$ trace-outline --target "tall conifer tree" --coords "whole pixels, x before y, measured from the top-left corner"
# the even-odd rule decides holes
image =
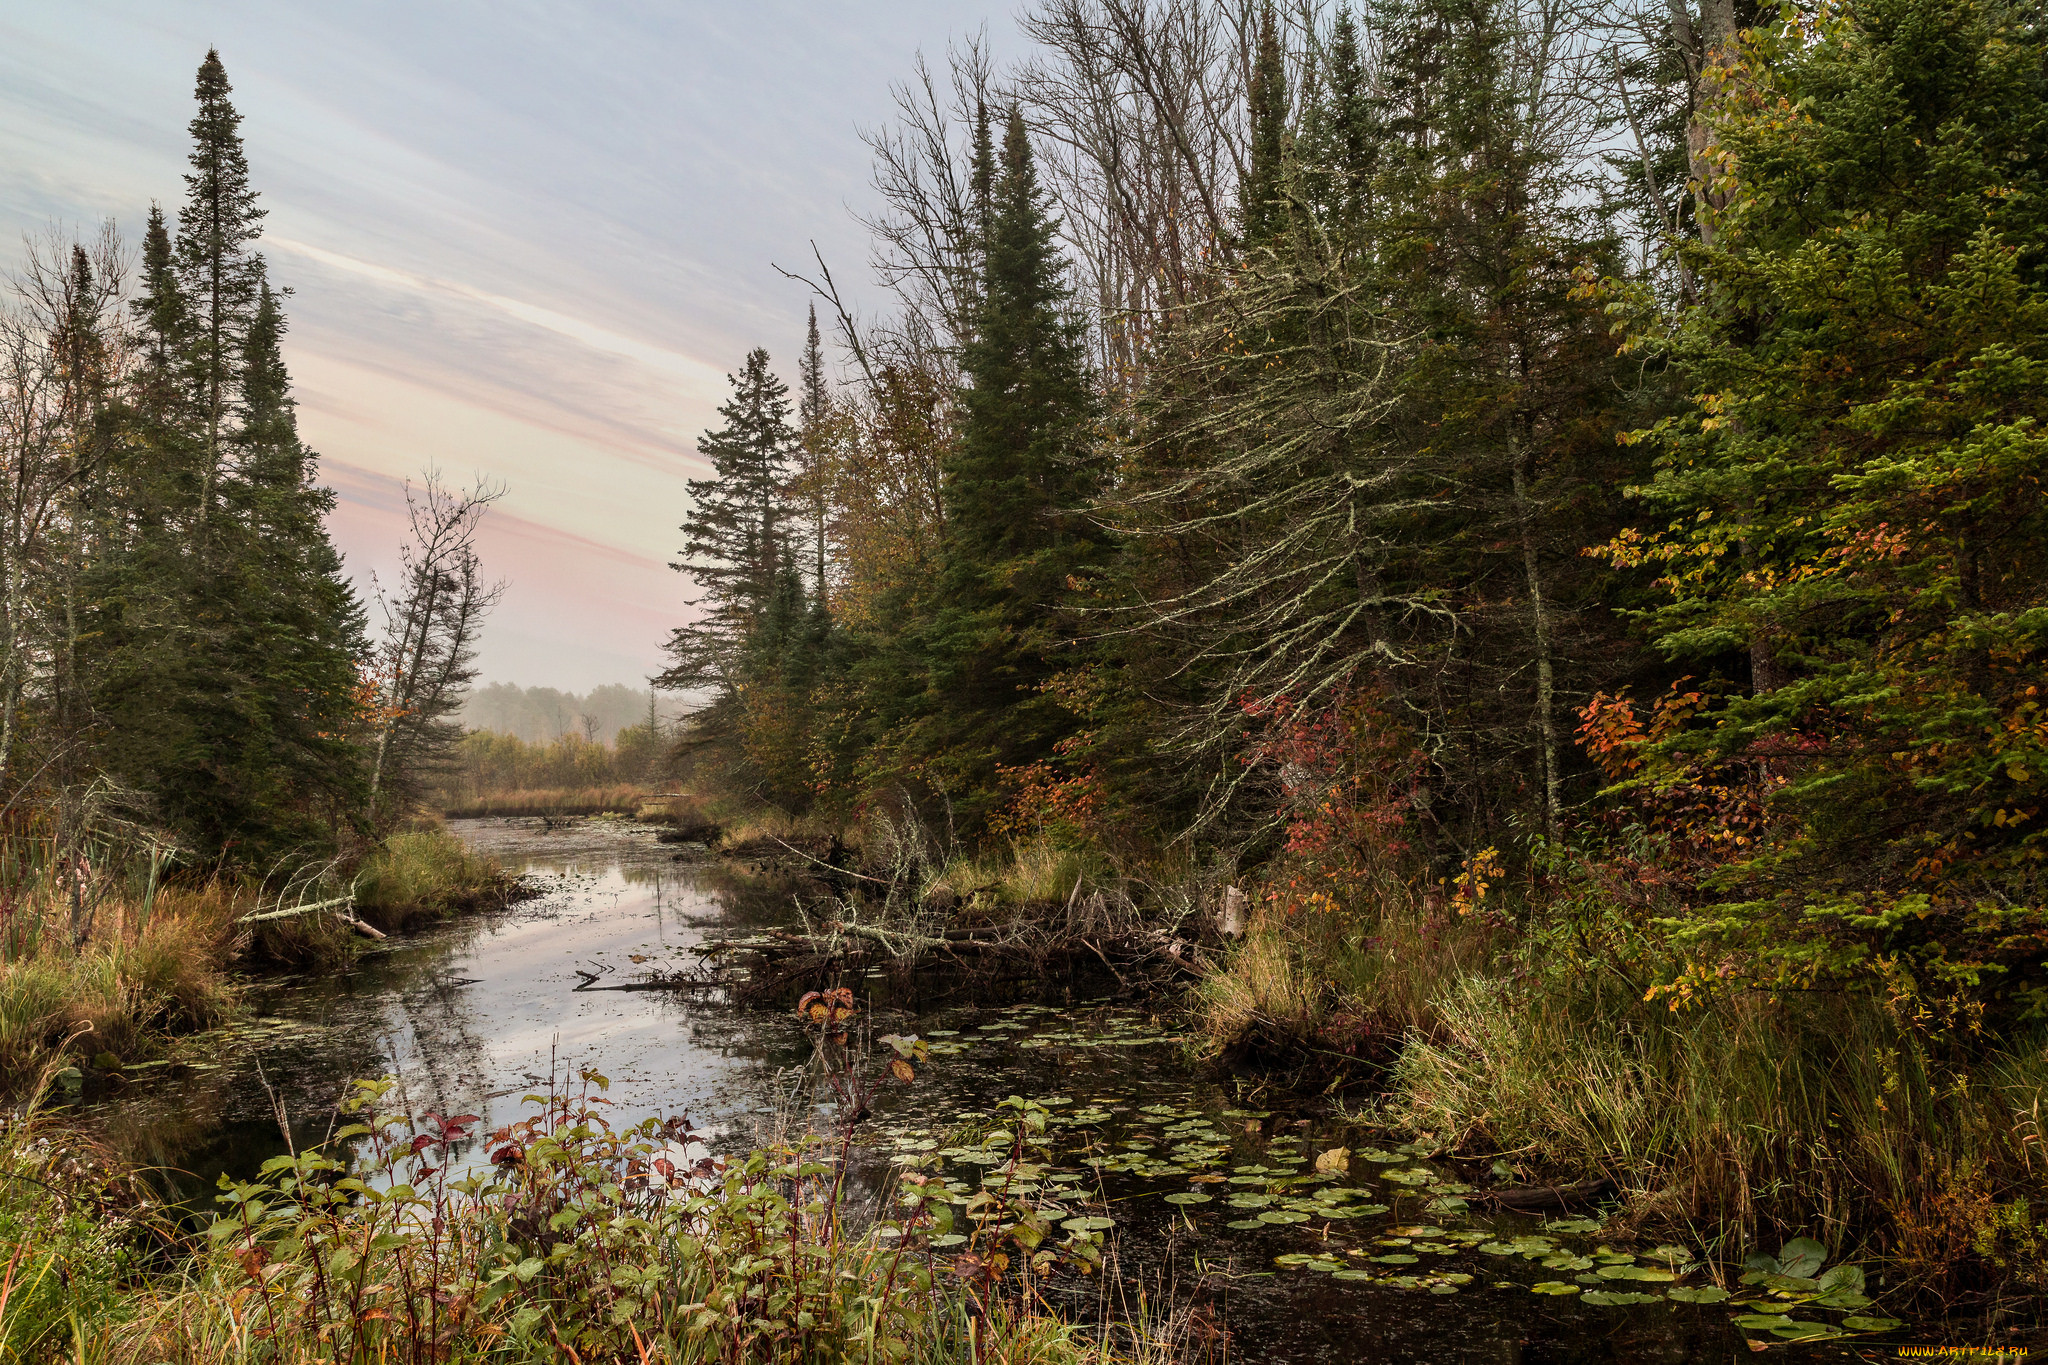
[[[997,766],[1017,766],[1044,758],[1072,720],[1043,690],[1053,673],[1070,662],[1071,629],[1060,606],[1072,583],[1098,560],[1103,536],[1083,512],[1097,491],[1096,466],[1088,448],[1096,405],[1079,322],[1073,313],[1054,221],[1040,189],[1025,124],[1014,108],[1008,117],[991,203],[980,303],[974,333],[959,353],[968,384],[960,397],[966,418],[944,471],[943,605],[930,626],[934,715],[918,748],[940,760],[925,770],[955,793],[970,824],[989,807]]]
[[[698,619],[675,630],[665,648],[673,660],[658,684],[675,690],[712,686],[729,696],[737,686],[748,641],[766,612],[786,555],[782,508],[796,434],[790,427],[791,406],[786,385],[771,372],[769,353],[758,347],[749,353],[739,374],[729,376],[734,395],[717,410],[725,425],[702,436],[697,450],[713,463],[713,477],[686,482],[691,505],[684,524],[684,558],[670,566],[691,576],[701,593],[691,604],[702,609]]]
[[[210,516],[221,469],[246,335],[254,318],[264,274],[263,260],[250,246],[260,234],[264,211],[257,206],[239,131],[240,117],[229,100],[231,89],[217,51],[210,50],[198,73],[195,92],[199,108],[189,127],[193,142],[185,203],[179,215],[175,265],[192,322],[185,358],[200,427],[202,455],[199,521],[203,526]]]
[[[1240,187],[1240,215],[1245,241],[1252,245],[1270,240],[1285,225],[1284,164],[1289,104],[1286,70],[1273,5],[1267,0],[1260,8],[1253,65],[1248,86],[1249,160]]]

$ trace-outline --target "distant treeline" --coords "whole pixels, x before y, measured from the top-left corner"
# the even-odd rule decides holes
[[[573,732],[544,743],[531,743],[515,735],[486,730],[472,730],[454,748],[436,794],[436,804],[443,810],[464,810],[484,798],[524,792],[589,790],[627,785],[653,787],[663,779],[670,740],[666,726],[642,724],[619,727],[611,744],[593,742]]]
[[[613,744],[623,728],[648,724],[654,693],[620,684],[601,685],[582,695],[547,687],[524,687],[498,681],[473,690],[466,699],[459,718],[467,729],[492,731],[540,746],[570,734],[599,745]],[[658,713],[663,723],[673,722],[678,709],[673,702],[665,702]]]

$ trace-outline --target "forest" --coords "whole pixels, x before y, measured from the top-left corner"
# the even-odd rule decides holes
[[[141,1056],[157,1037],[231,1016],[234,960],[311,961],[343,954],[347,937],[499,893],[499,878],[444,834],[414,826],[425,784],[456,741],[480,627],[499,590],[481,574],[474,533],[497,490],[449,488],[431,471],[405,494],[411,532],[394,579],[361,600],[326,532],[335,496],[317,482],[317,456],[301,441],[283,352],[286,295],[257,249],[265,212],[252,185],[225,68],[213,53],[198,70],[184,196],[174,216],[150,206],[137,251],[111,222],[82,240],[54,230],[29,240],[0,319],[0,476],[6,480],[0,526],[0,809],[6,960],[0,971],[0,1055],[6,1090],[27,1088],[52,1058]]]
[[[1224,1196],[1242,1236],[1318,1235],[1251,1268],[1460,1301],[1521,1287],[1583,1313],[1710,1313],[1729,1349],[1795,1349],[1915,1323],[1971,1347],[2026,1348],[2048,1300],[2048,802],[2048,30],[2032,0],[1630,6],[1537,0],[1031,0],[1014,57],[973,36],[909,65],[872,152],[867,303],[825,252],[775,267],[811,306],[791,371],[760,346],[737,358],[671,547],[687,598],[651,697],[472,688],[479,635],[501,592],[476,547],[498,485],[411,484],[400,574],[362,597],[344,574],[280,349],[287,323],[220,58],[200,66],[183,202],[149,212],[135,253],[114,232],[31,241],[1,319],[0,1081],[28,1097],[1,1128],[0,1355],[48,1361],[1196,1361],[1233,1356],[1220,1261],[1156,1285],[1116,1258],[1129,1195],[1081,1200],[1076,1181],[1167,1179],[1171,1245]],[[640,880],[700,875],[743,910],[698,969],[577,967],[578,987],[773,1007],[818,1101],[751,1150],[714,1154],[686,1114],[629,1125],[594,1066],[526,1098],[528,1117],[419,1109],[396,1074],[351,1080],[318,1145],[301,1145],[264,1074],[283,1144],[254,1170],[219,1175],[222,1214],[199,1230],[55,1107],[180,1055],[173,1037],[239,1023],[254,971],[337,972],[405,928],[519,894],[442,816],[542,829],[582,814],[568,837],[656,844]],[[1091,970],[1122,1009],[1044,1036],[1065,1086],[1087,1048],[1176,1046],[1217,1107],[1128,1104],[1160,1127],[1055,1175],[1068,1137],[1126,1112],[1101,1096],[1019,1093],[915,1131],[876,1114],[970,1045],[956,1027],[880,1035],[883,987],[931,986],[962,960],[971,1014],[1016,979]],[[1600,1326],[1554,1358],[1711,1358]],[[1340,1253],[1331,1229],[1394,1208],[1413,1225]],[[1470,1254],[1497,1269],[1432,1272],[1418,1257]],[[492,987],[447,970],[420,997]]]
[[[1193,990],[1214,1048],[1288,1067],[1377,1060],[1386,1110],[1445,1141],[1537,1155],[1569,1174],[1629,1171],[1636,1219],[1715,1227],[1737,1242],[1818,1227],[1883,1252],[1929,1292],[1962,1295],[2048,1289],[2040,1176],[2048,935],[2042,864],[2048,542],[2041,421],[2048,299],[2044,35],[2035,9],[1971,0],[1622,11],[1515,0],[1386,0],[1361,9],[1051,0],[1027,12],[1028,57],[1002,66],[969,42],[897,87],[899,118],[869,135],[882,208],[867,225],[891,310],[857,317],[822,257],[797,271],[817,304],[791,387],[757,349],[737,369],[682,533],[700,615],[674,630],[661,686],[709,691],[678,751],[700,780],[824,828],[886,816],[993,859],[1090,858],[1151,917],[1246,896],[1246,935]]]

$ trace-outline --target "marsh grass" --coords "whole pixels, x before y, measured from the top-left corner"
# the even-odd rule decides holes
[[[429,826],[394,832],[364,857],[353,877],[356,909],[362,917],[385,930],[501,902],[511,888],[511,879],[492,861],[473,852],[463,840],[441,828]]]
[[[1543,1182],[1609,1175],[1625,1192],[1624,1220],[1663,1233],[1680,1232],[1728,1260],[1801,1234],[1818,1237],[1840,1252],[1884,1256],[1908,1282],[1934,1292],[2048,1290],[2048,1155],[2040,1144],[2048,1081],[2048,1035],[1939,1035],[1870,991],[1704,994],[1673,1010],[1634,978],[1648,963],[1578,950],[1555,935],[1521,934],[1509,919],[1456,914],[1399,892],[1380,897],[1369,915],[1259,914],[1222,969],[1195,987],[1195,1005],[1211,1047],[1226,1054],[1337,1054],[1362,1030],[1381,1034],[1387,1064],[1368,1103],[1378,1117],[1461,1151],[1507,1155],[1527,1179]]]
[[[1407,1124],[1454,1143],[1522,1153],[1532,1163],[1582,1174],[1607,1172],[1632,1187],[1635,1217],[1683,1220],[1718,1229],[1732,1258],[1783,1235],[1820,1230],[1837,1246],[1865,1242],[1902,1250],[1945,1199],[1973,1191],[1999,1205],[2025,1194],[2030,1186],[2026,1115],[2048,1085],[2048,1039],[2037,1035],[1935,1056],[1928,1040],[1870,997],[1847,992],[1726,996],[1674,1011],[1614,981],[1467,976],[1437,1000],[1438,1033],[1410,1039],[1392,1078],[1395,1102]],[[1954,1270],[1952,1262],[1918,1255],[1917,1277],[1936,1286]]]
[[[244,904],[229,887],[217,883],[196,889],[166,889],[158,893],[150,916],[139,928],[134,914],[103,915],[99,931],[81,947],[48,926],[0,967],[0,1087],[17,1092],[30,1086],[37,1075],[66,1056],[94,1058],[106,1053],[123,1062],[145,1059],[161,1049],[163,1036],[208,1028],[232,1016],[236,994],[226,968],[236,936],[232,920]]]

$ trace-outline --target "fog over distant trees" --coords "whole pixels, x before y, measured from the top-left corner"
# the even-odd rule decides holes
[[[547,743],[571,733],[600,744],[613,744],[620,729],[645,723],[653,697],[651,690],[619,684],[602,685],[582,694],[546,687],[524,687],[508,682],[494,682],[471,690],[458,717],[465,729],[491,731],[517,737],[529,743]],[[672,722],[689,708],[673,698],[662,698],[657,715],[664,723]]]

